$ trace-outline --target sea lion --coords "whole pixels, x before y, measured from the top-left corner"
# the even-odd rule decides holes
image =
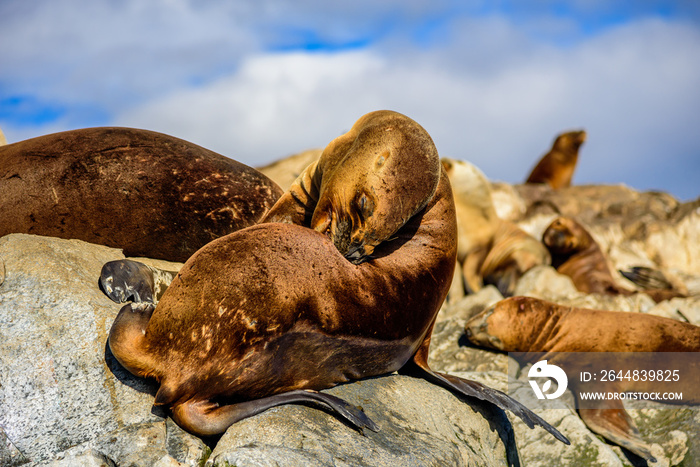
[[[547,184],[554,190],[570,186],[574,171],[576,167],[580,146],[585,142],[587,134],[584,130],[563,133],[557,136],[550,151],[544,155],[534,168],[525,182],[535,184],[542,183]]]
[[[105,263],[101,270],[99,284],[101,291],[116,303],[124,303],[130,301],[142,303],[149,303],[155,305],[159,300],[176,275],[178,271],[169,271],[150,266],[137,261],[124,259],[112,261]]]
[[[513,297],[501,301],[469,320],[465,325],[467,338],[475,344],[505,352],[531,352],[535,360],[545,360],[555,364],[569,352],[700,352],[700,327],[667,318],[642,313],[592,310],[564,306],[531,297]],[[591,430],[638,455],[653,460],[652,455],[620,400],[609,400],[595,408],[580,409],[583,402],[579,396],[579,382],[569,377],[569,386],[576,397],[580,416]],[[697,391],[697,381],[687,378],[673,386],[673,390],[683,392],[683,403],[698,404],[700,400]],[[619,391],[644,391],[648,383],[622,379],[612,385]],[[534,352],[547,352],[540,356]],[[695,376],[700,368],[695,368]]]
[[[597,243],[588,231],[574,219],[566,217],[558,217],[553,220],[543,233],[542,241],[551,254],[553,267],[561,274],[569,276],[578,290],[587,293],[630,295],[638,292],[620,287],[615,281],[609,268],[605,256]],[[653,289],[645,287],[642,291],[658,302],[672,298],[686,296],[685,292],[675,289],[669,290],[665,288]],[[640,277],[643,271],[648,269],[631,268],[630,272],[622,273],[633,281],[638,277],[641,283],[646,284]]]
[[[7,144],[7,140],[1,128],[0,129],[0,146],[6,145]]]
[[[282,194],[282,190],[264,175],[247,166],[186,141],[163,134],[144,130],[124,128],[90,128],[47,135],[0,147],[0,236],[12,233],[25,233],[81,240],[123,249],[126,256],[141,256],[183,262],[200,247],[214,239],[258,222]]]
[[[578,290],[587,293],[616,294],[633,292],[625,291],[615,283],[602,250],[587,230],[579,223],[572,218],[564,217],[556,217],[543,232],[542,241],[549,251],[552,258],[552,266],[561,274],[569,276]]]
[[[360,118],[349,132],[331,141],[319,160],[307,168],[270,211],[262,223],[238,231],[207,244],[187,261],[155,307],[151,304],[128,304],[120,311],[109,334],[109,348],[120,363],[135,375],[154,378],[161,384],[154,403],[171,407],[173,419],[188,431],[201,435],[221,433],[234,422],[274,406],[299,401],[326,405],[357,428],[379,429],[360,409],[318,390],[353,380],[397,371],[422,377],[464,395],[486,400],[516,413],[531,427],[538,423],[564,442],[569,441],[529,410],[502,393],[482,384],[431,371],[426,362],[433,324],[450,284],[456,256],[456,224],[450,183],[442,168],[432,139],[422,127],[407,117],[391,111],[375,111]]]
[[[494,207],[490,184],[483,173],[474,165],[464,161],[447,158],[441,160],[453,188],[457,218],[458,238],[458,247],[457,260],[460,267],[456,270],[463,275],[463,285],[467,293],[478,292],[485,284],[493,284],[505,295],[512,295],[518,279],[531,268],[537,265],[550,263],[549,253],[539,241],[519,228],[516,224],[499,218]],[[459,297],[461,290],[454,290],[462,285],[461,277],[449,294]]]

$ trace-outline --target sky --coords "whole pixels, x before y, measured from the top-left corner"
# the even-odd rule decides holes
[[[520,184],[560,132],[585,128],[589,138],[581,149],[574,180],[575,184],[623,184],[641,191],[660,190],[684,201],[700,197],[700,2],[647,0],[492,1],[478,0],[356,0],[352,2],[256,0],[221,1],[201,0],[0,0],[0,126],[10,143],[58,131],[97,126],[125,126],[158,131],[182,138],[255,167],[309,149],[323,146],[349,129],[360,116],[373,110],[392,109],[413,118],[430,133],[441,156],[472,161],[491,179]]]

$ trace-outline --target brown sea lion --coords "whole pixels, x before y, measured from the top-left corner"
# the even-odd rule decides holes
[[[541,183],[547,184],[554,190],[570,186],[573,175],[577,162],[579,149],[586,139],[586,132],[582,130],[563,133],[557,136],[550,151],[541,158],[532,171],[525,182],[534,184]]]
[[[233,423],[276,405],[304,401],[326,405],[358,428],[379,429],[360,409],[318,390],[353,380],[398,371],[428,379],[459,393],[492,402],[517,414],[531,427],[539,423],[564,442],[569,442],[551,426],[504,394],[478,383],[431,371],[426,362],[432,328],[451,281],[456,251],[456,224],[451,189],[429,134],[412,119],[391,111],[377,111],[361,117],[348,133],[331,141],[318,161],[307,168],[261,223],[208,243],[186,262],[155,308],[150,304],[130,304],[121,309],[110,331],[109,346],[119,362],[135,375],[154,378],[161,384],[154,403],[171,407],[174,420],[189,431],[202,435],[220,433]]]
[[[567,355],[562,353],[583,352],[700,352],[700,327],[667,318],[640,313],[592,310],[564,306],[531,297],[513,297],[501,301],[469,320],[465,326],[468,339],[478,345],[506,352],[531,352],[534,359],[556,363]],[[569,385],[577,399],[580,416],[591,430],[637,454],[648,459],[653,459],[652,455],[620,400],[601,401],[597,408],[580,409],[583,402],[579,395],[579,381],[569,377]],[[697,390],[697,378],[684,378],[672,390],[683,392],[683,403],[698,404],[700,400]],[[619,391],[645,391],[649,383],[623,379],[611,385]],[[694,373],[689,369],[684,369],[686,376]],[[695,376],[700,372],[700,368],[695,368]],[[546,355],[535,354],[546,351]]]
[[[447,158],[441,160],[453,188],[457,218],[458,238],[458,247],[457,260],[460,267],[456,270],[463,275],[463,283],[467,293],[477,292],[486,284],[496,285],[503,295],[512,295],[518,279],[531,268],[537,265],[550,263],[549,253],[542,243],[522,230],[515,224],[498,217],[492,200],[490,183],[479,169],[469,162]]]
[[[91,128],[47,135],[0,147],[0,236],[12,233],[25,233],[81,240],[123,249],[126,256],[143,256],[182,262],[203,245],[214,239],[255,223],[263,217],[283,192],[276,184],[254,169],[186,141],[152,131],[124,128]]]
[[[616,284],[608,265],[605,256],[597,243],[586,229],[574,219],[565,217],[557,217],[544,231],[542,241],[551,254],[553,267],[561,274],[569,276],[578,290],[587,293],[631,295],[637,292],[620,287]],[[646,288],[642,291],[658,302],[675,297],[685,297],[682,291],[662,288],[656,289]],[[635,275],[633,270],[627,275],[632,278],[637,277],[641,272]]]

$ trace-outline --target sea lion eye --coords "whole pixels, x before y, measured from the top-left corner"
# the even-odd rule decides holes
[[[359,215],[361,219],[365,219],[372,215],[374,208],[374,204],[372,201],[365,193],[361,193],[356,199],[355,203]]]

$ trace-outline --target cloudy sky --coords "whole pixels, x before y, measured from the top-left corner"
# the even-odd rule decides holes
[[[642,190],[664,190],[683,200],[700,197],[700,1],[647,0],[494,1],[478,0],[355,0],[351,2],[255,0],[229,2],[201,0],[0,0],[0,126],[10,142],[68,129],[112,125],[150,129],[181,137],[255,167],[312,147],[321,147],[350,128],[362,114],[379,109],[392,109],[408,115],[429,130],[441,155],[468,160],[480,167],[490,179],[521,182],[560,131],[583,128],[589,135],[581,151],[574,183],[621,183]]]

